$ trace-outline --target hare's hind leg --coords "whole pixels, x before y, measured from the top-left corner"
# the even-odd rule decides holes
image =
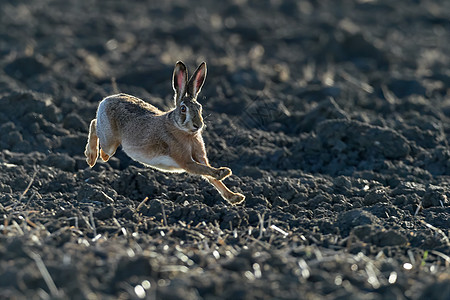
[[[110,121],[108,117],[104,112],[104,105],[102,105],[103,101],[99,107],[97,117],[97,132],[99,140],[100,148],[100,156],[104,162],[108,161],[110,157],[114,155],[121,142],[118,137],[117,130],[113,130],[116,128]]]
[[[102,130],[98,132],[100,144],[100,156],[104,162],[108,161],[110,157],[114,155],[121,142],[117,139],[114,133],[108,127],[102,128],[101,127]]]
[[[103,161],[105,161],[105,162],[109,160],[110,156],[106,154],[103,150],[104,149],[100,149],[100,156]]]
[[[108,161],[110,157],[114,155],[120,143],[115,141],[115,142],[106,145],[106,147],[103,147],[103,143],[102,145],[101,143],[100,156],[104,162]]]
[[[91,167],[93,167],[97,161],[99,148],[99,140],[96,131],[96,124],[97,120],[93,119],[90,124],[89,133],[88,139],[84,154],[85,154],[87,163]]]

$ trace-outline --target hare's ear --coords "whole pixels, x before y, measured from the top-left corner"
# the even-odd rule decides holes
[[[204,83],[206,76],[207,69],[206,67],[206,63],[202,62],[198,67],[191,78],[190,79],[188,85],[187,92],[191,97],[196,98],[200,91]]]
[[[188,76],[186,67],[183,62],[179,61],[178,61],[175,66],[173,74],[172,83],[173,89],[175,93],[175,102],[177,106],[180,103],[182,98],[186,93],[187,82]]]

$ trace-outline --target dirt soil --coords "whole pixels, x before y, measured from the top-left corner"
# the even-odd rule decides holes
[[[450,299],[450,146],[450,1],[426,0],[325,1],[305,0],[166,1],[156,4],[152,1],[1,0],[0,11],[0,299]],[[198,101],[203,105],[206,127],[204,138],[212,166],[229,166],[234,174],[225,183],[248,198],[242,205],[232,206],[225,202],[213,187],[197,176],[157,172],[129,159],[121,150],[107,163],[100,162],[90,170],[83,154],[90,122],[102,97],[121,91],[137,96],[165,110],[172,106],[171,74],[176,60],[183,60],[192,72],[203,59],[208,65],[208,77]]]

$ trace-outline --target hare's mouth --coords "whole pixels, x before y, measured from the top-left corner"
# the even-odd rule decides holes
[[[198,125],[190,124],[188,123],[190,122],[186,122],[178,127],[184,131],[191,133],[195,133],[199,132],[202,128],[201,126],[199,127]]]
[[[203,127],[201,126],[202,125],[192,124],[193,129],[191,130],[196,131],[197,131],[201,129]]]

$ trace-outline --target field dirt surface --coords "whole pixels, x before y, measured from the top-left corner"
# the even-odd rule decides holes
[[[185,1],[1,0],[0,13],[0,299],[437,299],[450,300],[450,1],[424,0],[297,1],[283,0]],[[229,205],[208,182],[195,175],[161,173],[132,160],[120,149],[112,159],[89,168],[83,155],[90,121],[94,118],[99,101],[109,95],[120,92],[135,95],[164,110],[173,106],[172,73],[177,60],[185,61],[191,75],[200,62],[207,61],[208,75],[198,101],[202,104],[206,126],[203,136],[212,166],[232,168],[234,174],[223,181],[233,190],[247,196],[243,205]]]

